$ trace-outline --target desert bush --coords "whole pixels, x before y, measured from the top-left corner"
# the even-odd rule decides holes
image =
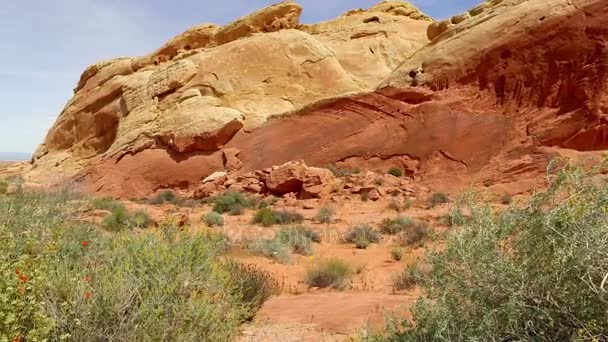
[[[120,202],[113,199],[109,197],[100,197],[98,198],[94,198],[91,203],[91,205],[94,209],[110,211],[113,211],[119,208],[125,208],[123,204]]]
[[[428,224],[424,222],[416,222],[407,229],[398,234],[398,239],[402,246],[421,246],[431,231],[431,230]]]
[[[427,267],[419,263],[415,263],[404,268],[404,270],[393,277],[393,291],[401,291],[408,290],[417,285],[420,285],[428,275],[429,271]]]
[[[335,211],[330,207],[325,206],[321,208],[320,208],[318,212],[315,217],[315,220],[320,223],[331,223],[332,219],[335,214]]]
[[[360,173],[360,170],[356,168],[341,168],[335,165],[336,164],[332,164],[325,167],[328,169],[337,177],[347,177],[347,176]]]
[[[290,227],[282,228],[277,235],[278,239],[292,247],[294,253],[304,255],[313,255],[312,242],[320,242],[320,238],[319,234],[305,227],[301,226]]]
[[[394,167],[389,169],[388,174],[392,175],[396,177],[401,177],[403,176],[403,172],[400,168]]]
[[[306,279],[306,283],[312,286],[323,288],[330,287],[341,290],[348,286],[352,273],[351,267],[343,261],[339,259],[327,259],[329,260],[324,260],[314,265],[307,270]]]
[[[403,257],[403,255],[404,253],[402,248],[394,247],[396,248],[392,248],[390,252],[391,253],[391,257],[396,261],[400,261]]]
[[[112,210],[110,215],[106,216],[103,221],[103,225],[106,230],[113,232],[120,232],[124,230],[131,229],[132,225],[131,216],[127,209],[123,206],[118,206]]]
[[[80,204],[69,202],[63,194],[24,193],[0,199],[0,341],[58,341],[63,340],[80,341],[221,340],[232,340],[240,323],[252,316],[273,287],[273,282],[268,276],[244,267],[231,266],[220,260],[220,254],[225,248],[225,237],[210,233],[190,234],[182,233],[175,227],[163,228],[161,234],[152,232],[114,234],[103,234],[92,224],[79,222]]]
[[[258,202],[257,207],[259,209],[265,208],[268,207],[275,205],[278,201],[278,198],[277,198],[273,196],[268,196],[268,197]]]
[[[394,235],[407,229],[408,229],[414,225],[414,220],[408,217],[399,216],[399,217],[392,219],[386,218],[380,223],[379,228],[381,233],[385,234]]]
[[[355,244],[356,248],[363,249],[367,248],[370,244],[379,242],[381,238],[380,233],[374,230],[371,226],[367,225],[359,225],[351,228],[346,234],[345,239],[344,237],[345,242]]]
[[[272,239],[259,239],[251,241],[247,243],[247,249],[250,253],[274,259],[283,264],[289,264],[293,262],[293,258],[291,248],[291,246],[277,238]]]
[[[511,195],[507,194],[504,194],[501,198],[500,200],[501,204],[508,205],[510,205],[511,204],[513,200]]]
[[[2,179],[0,179],[0,195],[5,194],[8,192],[8,188],[9,184],[8,182]]]
[[[441,204],[449,203],[450,201],[449,197],[447,194],[443,193],[433,193],[429,199],[429,203],[431,207],[434,207]]]
[[[216,227],[216,226],[220,227],[224,225],[224,219],[222,215],[216,212],[211,212],[203,216],[202,222],[203,221],[208,227]]]
[[[270,240],[266,239],[260,239],[252,241],[247,244],[247,248],[251,253],[261,255],[275,259],[281,263],[288,264],[293,261],[292,253],[303,255],[313,255],[312,241],[320,241],[319,235],[311,230],[301,226],[284,227],[276,234],[274,238]]]
[[[302,215],[294,211],[279,210],[275,210],[268,208],[260,208],[254,216],[253,221],[254,224],[259,224],[263,226],[268,227],[277,224],[281,225],[301,223],[305,219]]]
[[[547,190],[537,193],[523,206],[498,212],[486,205],[473,206],[471,220],[449,239],[444,250],[436,252],[431,258],[433,267],[429,278],[423,282],[428,297],[417,303],[414,313],[415,324],[407,324],[408,328],[399,332],[393,331],[390,340],[409,341],[448,340],[487,341],[600,341],[608,338],[608,312],[606,308],[608,293],[605,289],[608,259],[608,186],[605,176],[599,176],[599,169],[586,171],[579,167],[566,165],[562,170],[549,175],[550,184]]]
[[[130,224],[135,228],[146,228],[152,225],[153,221],[148,213],[144,210],[138,210],[131,215],[130,220]]]
[[[224,263],[224,266],[235,281],[236,287],[234,293],[240,296],[240,300],[244,303],[251,305],[249,312],[250,314],[244,318],[251,319],[264,302],[272,295],[279,293],[280,287],[276,279],[272,278],[267,272],[254,265],[248,265],[242,264],[234,260],[229,260]]]
[[[158,205],[166,203],[171,203],[176,204],[180,200],[177,194],[172,190],[167,189],[161,192],[149,201],[149,203],[154,205]]]
[[[213,198],[213,211],[221,214],[229,212],[233,215],[240,215],[243,208],[247,208],[252,207],[255,203],[253,200],[238,192],[233,191],[229,191]]]

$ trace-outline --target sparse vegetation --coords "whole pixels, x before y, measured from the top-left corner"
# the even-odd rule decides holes
[[[288,264],[293,262],[293,258],[292,253],[303,255],[313,255],[312,241],[320,241],[319,235],[311,230],[301,226],[295,226],[293,227],[287,227],[283,228],[277,233],[273,239],[260,239],[252,241],[247,244],[247,248],[251,253],[260,255],[274,259],[281,263]]]
[[[397,213],[401,213],[402,211],[410,209],[413,205],[414,204],[412,200],[408,199],[404,201],[403,202],[397,199],[393,198],[390,203],[389,202],[388,208],[397,212]]]
[[[427,223],[423,222],[417,222],[399,234],[398,238],[402,246],[421,246],[431,231],[431,230]]]
[[[331,223],[332,221],[333,216],[335,215],[335,210],[330,207],[325,206],[321,208],[320,208],[318,212],[315,217],[315,220],[320,223]]]
[[[8,188],[9,184],[8,182],[2,179],[0,179],[0,195],[5,194],[8,192]]]
[[[291,224],[295,224],[303,222],[304,218],[302,215],[294,211],[279,210],[275,210],[268,208],[260,208],[254,216],[253,221],[254,224],[259,224],[263,226],[268,227],[276,224],[283,225]]]
[[[232,215],[241,215],[243,208],[249,208],[255,206],[255,201],[238,192],[232,191],[227,191],[221,195],[217,196],[212,199],[213,204],[213,211],[221,214],[225,213],[229,213]]]
[[[331,259],[327,260],[324,260],[316,264],[307,270],[306,283],[312,286],[323,288],[330,287],[341,290],[348,286],[352,273],[351,267],[343,261],[339,259]]]
[[[333,164],[326,166],[327,170],[328,169],[337,177],[345,177],[351,175],[360,173],[360,170],[356,168],[341,168]]]
[[[400,216],[394,219],[386,218],[380,223],[379,227],[381,233],[391,235],[395,235],[399,233],[408,229],[414,225],[414,220],[408,217]]]
[[[380,233],[374,230],[371,226],[367,225],[359,225],[350,229],[347,233],[344,239],[346,243],[351,243],[355,244],[355,247],[359,249],[366,249],[370,244],[379,242],[381,238]]]
[[[91,205],[94,209],[101,210],[111,211],[111,212],[119,208],[125,208],[123,204],[120,202],[108,197],[100,197],[98,198],[94,198],[91,203]]]
[[[222,215],[216,212],[211,212],[203,216],[202,222],[203,221],[208,227],[220,227],[224,225],[224,219]]]
[[[106,230],[113,232],[119,232],[125,230],[132,229],[131,220],[131,216],[127,210],[124,206],[120,206],[113,209],[110,215],[106,216],[103,221],[103,225]]]
[[[363,202],[367,202],[369,199],[369,191],[363,191],[360,193],[360,197]]]
[[[403,255],[404,253],[402,248],[395,247],[391,249],[391,255],[392,259],[396,261],[400,261],[403,257]]]
[[[94,224],[77,221],[83,205],[69,200],[66,193],[18,193],[9,197],[0,197],[0,341],[103,341],[107,340],[124,341],[166,340],[177,341],[226,341],[234,337],[240,324],[252,317],[259,306],[276,289],[276,282],[261,270],[219,258],[226,245],[224,236],[211,233],[182,233],[175,227],[165,226],[158,232],[125,232],[119,235],[102,233]]]
[[[396,275],[393,279],[393,291],[401,291],[408,290],[417,285],[421,284],[429,272],[428,268],[423,265],[419,263],[415,263],[415,264],[408,266],[401,272]]]
[[[403,172],[400,168],[394,167],[389,169],[388,174],[392,175],[396,177],[401,177],[403,176]]]
[[[130,220],[130,224],[135,228],[139,228],[141,229],[146,228],[152,225],[153,221],[148,213],[144,210],[138,210],[132,214]]]
[[[259,202],[257,206],[258,209],[260,209],[268,207],[273,206],[278,202],[278,198],[275,197],[271,195],[264,199],[260,201]]]
[[[501,198],[500,200],[501,204],[505,205],[509,205],[511,204],[513,200],[511,195],[507,194],[504,194]]]
[[[447,194],[443,193],[434,193],[429,199],[429,203],[431,208],[436,206],[438,205],[445,204],[450,202],[449,196]]]
[[[608,202],[608,185],[605,177],[596,170],[588,172],[579,167],[565,165],[563,169],[549,176],[552,183],[546,191],[536,193],[527,203],[518,208],[512,207],[497,213],[488,204],[472,205],[471,219],[448,240],[446,248],[432,255],[432,270],[429,277],[423,283],[427,297],[417,304],[414,311],[414,321],[407,323],[405,329],[390,330],[387,340],[396,341],[464,340],[473,341],[601,341],[606,339],[608,329],[607,292],[605,288],[608,259],[608,213],[605,209]]]
[[[169,203],[175,204],[179,202],[179,197],[173,190],[167,189],[168,190],[164,190],[150,200],[149,203],[154,205],[158,205],[162,204]]]

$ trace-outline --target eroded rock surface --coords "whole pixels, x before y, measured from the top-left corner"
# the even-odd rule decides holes
[[[51,172],[75,177],[92,190],[120,196],[146,195],[160,188],[194,189],[212,173],[226,171],[242,174],[301,159],[313,167],[331,164],[386,170],[393,166],[402,168],[407,175],[437,188],[448,189],[477,184],[506,187],[514,192],[525,192],[542,183],[547,162],[558,155],[581,156],[607,149],[608,79],[608,2],[601,0],[491,0],[442,22],[434,22],[405,1],[385,1],[367,10],[354,10],[327,22],[303,26],[297,21],[302,7],[287,1],[264,9],[227,26],[201,25],[183,33],[147,57],[118,59],[96,64],[85,71],[72,98],[38,150],[29,177],[33,180]]]

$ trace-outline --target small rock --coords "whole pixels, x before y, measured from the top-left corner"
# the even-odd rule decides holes
[[[227,173],[225,172],[214,172],[214,173],[210,175],[203,180],[203,183],[207,183],[216,181],[227,176]]]
[[[381,198],[381,194],[379,190],[375,188],[368,192],[368,199],[374,201],[376,201],[380,199]]]

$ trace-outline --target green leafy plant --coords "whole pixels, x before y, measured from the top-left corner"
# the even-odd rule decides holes
[[[423,222],[416,222],[407,229],[398,234],[398,239],[402,246],[422,246],[422,245],[430,233],[431,229],[427,223]]]
[[[501,198],[500,200],[501,204],[505,205],[509,205],[511,204],[513,200],[511,195],[507,194],[504,194]]]
[[[360,170],[356,168],[343,168],[339,167],[334,164],[332,164],[325,167],[328,169],[337,177],[346,177],[351,175],[360,173]]]
[[[447,194],[443,193],[433,193],[429,199],[429,201],[430,207],[434,207],[438,205],[445,204],[450,202],[449,196]]]
[[[388,174],[392,175],[396,177],[401,177],[403,176],[403,172],[400,168],[394,167],[389,169]]]
[[[130,220],[130,224],[135,228],[145,228],[149,227],[154,223],[149,214],[144,210],[138,210],[131,215]]]
[[[423,264],[419,263],[415,263],[415,264],[407,266],[404,270],[396,275],[393,279],[393,291],[401,291],[408,290],[417,285],[420,285],[423,281],[428,275],[430,271],[428,265]]]
[[[512,207],[498,213],[487,204],[472,205],[470,221],[450,237],[445,248],[431,256],[432,271],[423,284],[427,295],[414,308],[414,321],[406,324],[407,328],[390,332],[389,340],[409,341],[450,340],[485,341],[600,341],[606,338],[608,327],[608,293],[605,289],[608,258],[608,210],[608,183],[600,172],[603,165],[591,171],[586,171],[581,167],[569,165],[561,166],[561,170],[549,174],[550,184],[546,191],[538,192],[521,207]]]
[[[179,202],[179,196],[172,190],[167,189],[161,192],[156,196],[149,201],[149,203],[154,205],[158,205],[166,203],[171,203],[175,204]]]
[[[120,232],[124,230],[132,229],[132,218],[130,214],[124,206],[120,206],[113,209],[110,215],[106,216],[103,221],[103,225],[106,230],[113,232]]]
[[[390,252],[391,253],[391,257],[396,261],[400,261],[403,257],[403,255],[404,253],[402,248],[394,247],[396,248],[392,248]]]
[[[312,286],[323,288],[331,287],[337,289],[342,290],[348,286],[353,272],[350,266],[345,262],[339,259],[327,259],[329,260],[324,260],[314,265],[307,270],[306,279],[306,283]]]
[[[370,244],[379,242],[381,238],[380,233],[374,230],[371,226],[367,225],[357,225],[359,226],[352,227],[346,234],[344,239],[346,243],[351,243],[355,244],[356,248],[363,249],[367,248]]]
[[[209,232],[196,234],[181,232],[176,226],[162,226],[158,232],[125,232],[119,235],[102,233],[95,225],[79,221],[79,214],[83,211],[82,202],[73,202],[68,193],[23,193],[0,198],[0,341],[103,341],[107,340],[128,341],[168,340],[173,341],[225,341],[234,339],[241,324],[252,317],[261,304],[276,289],[276,282],[266,273],[256,268],[226,261],[222,254],[226,247],[226,237]]]
[[[379,228],[381,233],[390,235],[394,235],[407,229],[408,229],[414,225],[414,220],[408,217],[399,216],[399,217],[393,219],[389,218],[386,218],[380,223]]]
[[[0,179],[0,195],[5,194],[8,192],[8,188],[9,184],[7,181]]]
[[[102,197],[98,198],[94,198],[91,203],[91,206],[95,209],[100,210],[113,211],[119,208],[125,209],[124,205],[120,202],[108,197]]]
[[[283,225],[301,223],[304,219],[303,215],[293,211],[279,210],[275,210],[268,208],[260,208],[256,213],[253,218],[253,223],[268,227],[276,224]]]
[[[335,210],[330,207],[325,206],[321,208],[320,208],[318,212],[315,217],[315,220],[320,223],[331,223],[332,219],[335,214]]]
[[[220,227],[224,225],[224,219],[222,215],[216,212],[211,212],[203,216],[202,222],[203,221],[208,227]]]
[[[214,204],[213,211],[221,214],[229,212],[232,215],[241,215],[243,208],[248,208],[252,207],[256,203],[253,200],[238,192],[233,191],[229,191],[217,196],[212,200]]]

